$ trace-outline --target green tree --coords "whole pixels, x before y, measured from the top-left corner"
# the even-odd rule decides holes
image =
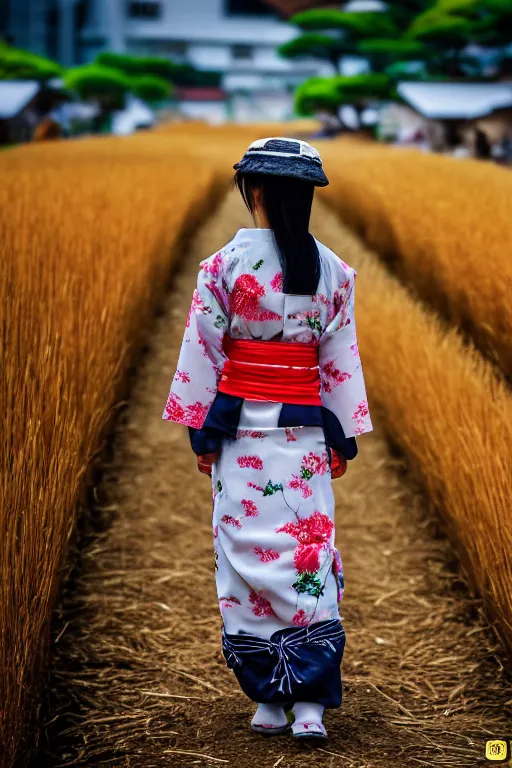
[[[152,76],[157,77],[179,86],[218,86],[222,76],[220,72],[198,70],[190,64],[180,63],[165,58],[149,57],[141,57],[102,51],[96,58],[95,63],[102,66],[118,70],[131,77],[136,76]]]
[[[386,69],[400,61],[413,61],[425,55],[425,47],[421,41],[402,39],[399,26],[394,15],[389,11],[353,11],[314,9],[294,15],[291,20],[301,32],[298,37],[281,46],[277,51],[283,56],[289,58],[315,57],[327,61],[334,67],[336,74],[333,78],[311,78],[296,91],[296,108],[302,113],[311,114],[321,109],[336,115],[342,105],[353,105],[359,117],[369,102],[389,97],[390,91],[390,80]],[[339,63],[345,55],[362,56],[368,61],[371,72],[350,77],[339,74]],[[412,4],[415,10],[415,0],[407,0],[402,5],[402,20],[408,5]]]
[[[4,43],[0,43],[0,79],[7,80],[35,80],[44,82],[55,77],[61,76],[63,70],[57,63],[45,58],[20,49],[14,48]]]
[[[154,103],[163,101],[169,97],[171,93],[171,87],[168,81],[160,77],[152,75],[143,75],[133,78],[132,83],[132,90],[138,97],[150,103]]]
[[[389,98],[392,86],[388,77],[384,74],[370,73],[353,76],[338,76],[327,78],[311,78],[307,80],[298,87],[295,94],[295,108],[300,115],[312,115],[319,111],[324,111],[337,116],[341,104],[354,106],[360,124],[362,112],[372,100]]]
[[[95,64],[90,64],[68,70],[64,79],[65,86],[74,91],[83,99],[94,99],[105,112],[123,108],[127,92],[131,89],[132,80],[119,70]]]
[[[348,12],[333,10],[314,9],[293,15],[290,21],[303,31],[298,37],[278,47],[279,54],[286,58],[294,59],[312,57],[323,59],[329,62],[338,73],[340,59],[346,55],[358,55],[360,42],[368,38],[391,38],[398,36],[399,32],[390,15],[384,12]]]
[[[153,57],[141,57],[110,52],[102,52],[96,58],[95,63],[101,66],[119,70],[129,76],[154,76],[162,78],[172,82],[176,73],[179,71],[180,66],[169,59]]]
[[[306,57],[313,57],[323,59],[329,62],[333,67],[335,72],[338,72],[339,61],[345,50],[341,41],[335,37],[325,34],[312,32],[308,32],[301,35],[296,38],[281,45],[278,50],[279,53],[282,57],[292,59],[298,59]]]
[[[313,77],[306,80],[296,88],[294,99],[295,103],[295,108],[298,114],[304,116],[310,116],[322,111],[332,115],[338,119],[338,113],[340,105],[340,95],[334,83],[334,78]]]
[[[426,60],[429,72],[433,77],[441,75],[456,77],[471,75],[482,76],[480,59],[468,55],[467,49],[470,44],[478,44],[484,48],[503,49],[508,47],[512,38],[512,3],[508,0],[437,0],[411,22],[404,35],[405,39],[421,41],[425,45],[427,53]]]
[[[504,49],[501,57],[503,73],[509,66],[510,57],[504,54],[512,38],[512,0],[393,0],[380,12],[315,9],[293,15],[291,22],[299,29],[299,36],[277,49],[286,58],[315,57],[329,62],[335,69],[336,75],[331,78],[312,78],[297,89],[296,104],[298,110],[310,114],[315,110],[312,105],[336,113],[343,104],[352,104],[359,113],[369,101],[387,98],[393,93],[393,84],[399,79],[446,79],[466,76],[483,77],[480,58],[468,55],[468,46],[473,43],[489,48]],[[367,61],[371,73],[342,79],[338,71],[340,61],[345,55],[360,56]],[[376,74],[386,76],[386,85]]]

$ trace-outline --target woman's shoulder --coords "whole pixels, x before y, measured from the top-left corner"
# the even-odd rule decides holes
[[[223,246],[202,261],[200,263],[200,267],[208,269],[209,265],[222,263],[225,266],[238,261],[243,254],[247,251],[250,244],[245,242],[239,237],[239,232]]]
[[[273,248],[269,252],[268,243],[254,242],[249,239],[244,240],[240,235],[240,230],[230,241],[217,251],[200,262],[200,272],[216,278],[221,275],[225,278],[233,277],[250,265],[257,268],[273,254]]]
[[[357,271],[333,251],[325,245],[315,238],[321,259],[323,268],[332,278],[338,284],[357,275]]]

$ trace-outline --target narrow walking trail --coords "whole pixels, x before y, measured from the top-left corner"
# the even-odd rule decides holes
[[[119,420],[113,453],[100,492],[105,507],[103,515],[112,522],[84,550],[82,572],[63,597],[59,613],[49,700],[52,712],[46,723],[41,764],[56,766],[229,766],[233,768],[294,768],[340,766],[347,768],[395,768],[405,766],[475,766],[482,762],[485,739],[508,732],[502,706],[510,696],[479,601],[470,598],[459,576],[448,544],[435,527],[435,516],[407,474],[403,460],[394,454],[373,411],[375,431],[361,438],[359,455],[343,478],[334,482],[337,505],[337,544],[344,560],[346,587],[342,613],[347,639],[344,663],[344,704],[325,718],[331,741],[323,750],[305,751],[288,736],[264,741],[247,728],[254,707],[238,689],[234,676],[225,666],[220,649],[220,620],[215,593],[209,479],[197,473],[185,428],[160,419],[174,369],[199,262],[227,242],[239,227],[251,225],[237,195],[232,192],[191,242],[155,328],[128,405]],[[320,203],[312,225],[313,233],[357,269],[363,248]]]

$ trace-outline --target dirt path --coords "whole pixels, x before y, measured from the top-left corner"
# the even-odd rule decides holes
[[[253,706],[240,691],[222,659],[219,636],[220,622],[215,592],[210,522],[211,494],[208,478],[197,474],[185,428],[159,420],[175,365],[199,261],[227,242],[249,220],[237,198],[231,195],[192,242],[155,330],[128,407],[121,418],[112,460],[101,493],[109,499],[105,516],[113,515],[112,526],[97,536],[84,553],[84,572],[62,602],[50,697],[53,714],[46,726],[45,764],[53,766],[230,766],[234,768],[302,768],[313,766],[356,768],[401,768],[405,766],[475,766],[482,760],[484,738],[507,732],[502,707],[509,695],[492,648],[492,636],[483,622],[478,601],[470,600],[452,565],[449,545],[436,532],[433,517],[407,476],[402,460],[393,455],[375,417],[375,431],[361,439],[359,455],[344,478],[334,483],[337,502],[337,541],[345,563],[346,591],[342,612],[347,638],[344,666],[344,706],[325,717],[331,740],[325,750],[304,753],[289,737],[265,741],[247,729]],[[324,207],[318,207],[312,230],[356,268],[360,246]]]

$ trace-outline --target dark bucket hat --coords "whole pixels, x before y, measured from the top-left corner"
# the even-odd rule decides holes
[[[298,139],[279,137],[270,137],[254,141],[247,149],[241,161],[235,164],[232,168],[243,173],[255,173],[291,177],[307,181],[316,186],[327,186],[329,182],[323,170],[320,156],[316,149],[306,142]]]

